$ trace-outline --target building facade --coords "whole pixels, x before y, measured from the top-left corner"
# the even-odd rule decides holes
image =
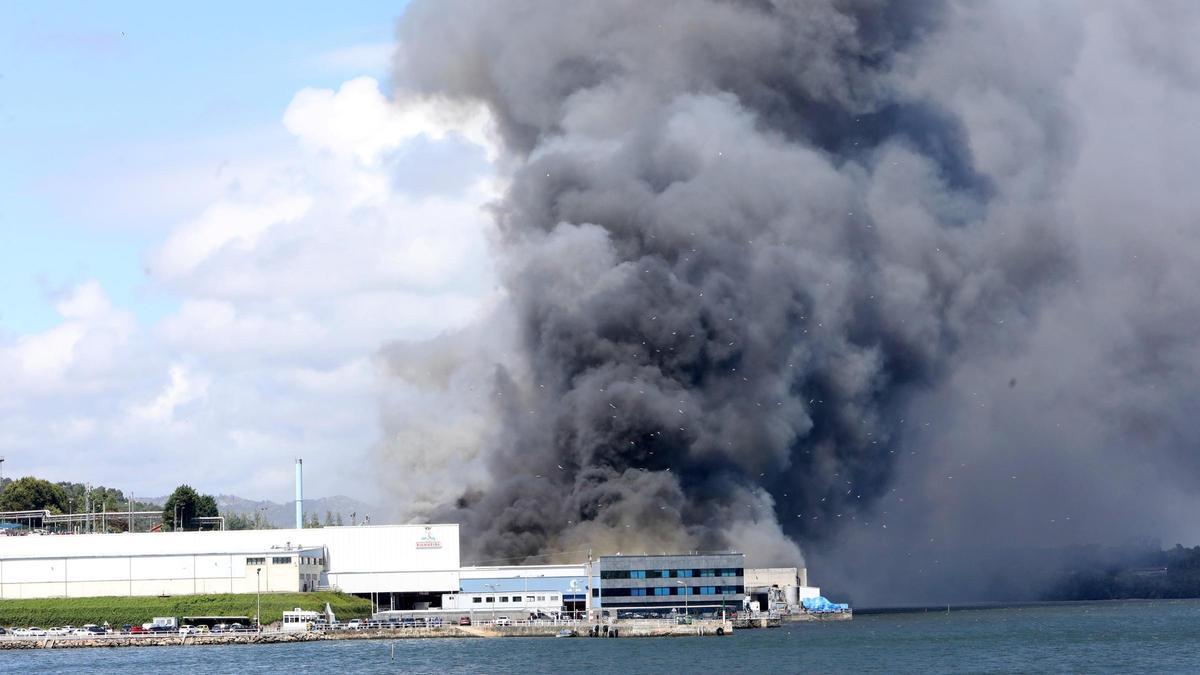
[[[598,573],[593,580],[592,599],[594,607],[609,610],[660,613],[666,611],[710,611],[716,609],[736,610],[741,608],[745,597],[744,574],[744,555],[737,553],[716,554],[600,556],[597,566]]]
[[[137,533],[0,537],[0,599],[54,597],[137,596],[293,591],[300,592],[329,588],[360,595],[391,593],[435,597],[459,587],[458,525],[399,525],[212,532]]]

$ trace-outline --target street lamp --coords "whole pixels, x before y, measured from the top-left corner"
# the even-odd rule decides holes
[[[492,623],[495,624],[495,598],[493,597],[490,602],[491,608]],[[498,587],[498,584],[485,584],[485,587],[489,588],[494,596]]]
[[[685,616],[689,615],[688,614],[688,594],[689,589],[687,585],[682,581],[677,580],[676,583],[682,587],[682,591],[684,595],[685,601]]]
[[[261,623],[261,566],[256,569],[256,618],[257,632],[261,633],[262,628]]]

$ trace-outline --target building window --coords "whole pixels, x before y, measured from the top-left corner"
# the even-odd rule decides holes
[[[291,564],[292,559],[289,555],[288,557],[272,557],[272,564]]]
[[[626,579],[630,578],[630,570],[601,570],[601,579]]]
[[[546,597],[544,596],[537,596],[537,601],[542,602],[546,601]]]
[[[628,574],[628,578],[635,579],[646,579],[646,570],[631,570]]]
[[[704,586],[699,588],[699,595],[715,595],[717,591],[715,586]]]
[[[676,588],[677,595],[689,595],[694,594],[692,587],[684,586],[680,586]]]
[[[715,569],[701,569],[699,577],[715,577]]]
[[[495,596],[487,596],[486,598],[486,602],[491,603],[495,602],[496,599]]]
[[[472,602],[476,604],[482,603],[482,598],[480,597],[472,597]]]
[[[558,600],[558,596],[556,595],[552,595],[550,596],[549,597],[550,601],[556,601]]]
[[[720,571],[720,576],[725,577],[733,577],[738,576],[736,569],[727,568]]]
[[[689,578],[693,577],[693,570],[689,569],[680,569],[675,571],[675,576],[679,578]]]
[[[665,596],[670,595],[671,588],[667,587],[654,587],[654,594],[657,596]]]
[[[500,596],[498,602],[507,603],[509,600],[508,596]]]
[[[635,588],[631,590],[633,596],[646,596],[646,588]]]
[[[266,563],[265,557],[249,557],[245,559],[247,565],[262,565]]]
[[[738,593],[737,586],[726,586],[721,590],[725,594],[734,594]]]
[[[535,600],[535,596],[525,596],[525,601],[528,602],[534,602]]]

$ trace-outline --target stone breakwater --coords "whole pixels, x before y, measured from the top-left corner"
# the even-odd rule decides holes
[[[242,634],[203,635],[108,635],[92,637],[63,636],[59,637],[32,637],[6,636],[0,642],[0,650],[25,649],[74,648],[156,647],[191,645],[264,644],[313,641],[323,639],[318,633],[246,633]]]
[[[134,635],[116,634],[91,637],[62,636],[48,637],[0,636],[0,650],[24,649],[146,647],[246,644],[271,644],[328,640],[353,640],[469,637],[474,638],[531,637],[554,637],[565,628],[573,630],[577,637],[586,638],[593,629],[604,628],[603,624],[565,624],[498,626],[487,625],[467,626],[450,625],[437,627],[294,633],[263,632],[210,635]],[[620,621],[609,625],[607,630],[598,630],[596,637],[621,637],[716,636],[733,634],[734,626],[731,621],[711,620],[682,624],[660,621]]]

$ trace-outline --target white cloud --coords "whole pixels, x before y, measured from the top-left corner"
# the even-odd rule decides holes
[[[103,378],[114,369],[135,330],[134,319],[129,313],[114,308],[98,282],[88,281],[75,288],[54,306],[64,321],[43,332],[18,337],[11,345],[0,345],[0,372],[7,373],[6,382],[0,389],[0,399],[35,393],[41,394],[59,392],[65,389],[87,389],[96,386],[98,378]]]
[[[180,365],[172,365],[169,370],[169,381],[160,394],[151,401],[133,407],[132,413],[135,417],[154,422],[169,423],[173,421],[176,409],[182,405],[204,397],[209,384],[208,379],[190,374],[186,368]]]
[[[377,81],[369,77],[361,77],[345,82],[337,92],[325,89],[305,89],[297,94],[284,116],[284,126],[310,147],[336,155],[352,154],[365,164],[376,164],[383,154],[405,142],[423,135],[435,140],[442,140],[453,134],[458,134],[475,144],[487,149],[491,158],[495,156],[490,119],[482,108],[457,106],[439,99],[407,97],[393,107],[380,93]]]
[[[321,54],[316,58],[316,63],[323,68],[340,72],[360,73],[369,72],[380,72],[386,70],[395,48],[395,44],[388,42],[364,43],[334,49]]]
[[[168,280],[190,272],[227,246],[243,251],[252,249],[258,240],[270,227],[295,221],[311,208],[311,200],[303,196],[283,196],[262,202],[242,203],[222,201],[210,207],[198,218],[180,227],[171,235],[155,260],[154,272]]]

